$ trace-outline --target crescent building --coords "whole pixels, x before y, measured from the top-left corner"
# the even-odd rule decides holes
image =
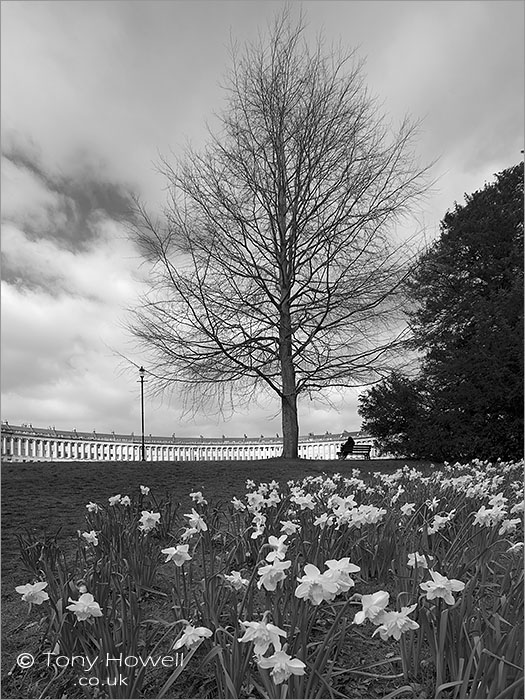
[[[36,428],[30,424],[12,425],[3,420],[1,434],[1,456],[3,462],[68,461],[139,461],[141,457],[141,435],[129,434],[104,433],[61,430],[54,427]],[[218,438],[206,437],[177,437],[174,433],[171,437],[153,436],[145,436],[145,456],[147,461],[256,460],[280,457],[282,450],[282,438],[278,437],[225,437]],[[359,432],[344,432],[318,435],[312,433],[299,437],[299,457],[306,459],[335,460],[341,444],[350,434],[357,445],[371,445],[370,457],[375,459],[379,456],[371,437]],[[356,455],[350,458],[360,458]]]

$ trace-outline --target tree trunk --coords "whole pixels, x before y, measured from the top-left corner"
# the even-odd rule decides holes
[[[298,441],[299,433],[297,409],[297,397],[295,371],[292,355],[292,343],[289,313],[281,313],[281,339],[279,352],[280,356],[282,387],[282,395],[281,399],[282,413],[283,448],[282,457],[288,459],[298,459]]]
[[[288,459],[298,459],[298,443],[299,431],[297,409],[297,396],[294,390],[293,394],[283,395],[282,400],[282,418],[283,446],[282,457]]]

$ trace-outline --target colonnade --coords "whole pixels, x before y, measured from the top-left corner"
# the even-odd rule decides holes
[[[62,431],[43,430],[5,424],[2,428],[1,443],[1,452],[3,461],[139,461],[142,455],[140,440],[135,436],[100,436],[93,434]],[[174,438],[153,438],[145,443],[145,456],[147,461],[256,460],[281,456],[283,442],[278,438],[244,439],[182,438],[178,441]],[[306,459],[335,459],[341,443],[345,439],[340,435],[327,434],[323,436],[311,436],[299,438],[299,457]],[[370,437],[355,438],[356,443],[370,442]]]

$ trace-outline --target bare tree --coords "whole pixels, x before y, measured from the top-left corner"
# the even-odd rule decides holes
[[[385,377],[404,342],[404,327],[401,322],[401,286],[411,265],[405,245],[395,242],[394,227],[426,190],[426,169],[418,165],[412,149],[417,126],[405,120],[393,134],[363,85],[362,66],[351,56],[324,53],[321,39],[311,50],[304,37],[304,21],[294,24],[286,11],[276,21],[268,40],[246,48],[241,57],[235,52],[228,87],[228,106],[221,116],[221,128],[202,153],[189,149],[175,166],[164,160],[161,166],[169,184],[170,200],[161,223],[151,220],[143,207],[136,234],[149,259],[155,263],[151,291],[136,311],[131,331],[154,352],[154,373],[162,390],[182,383],[187,400],[204,405],[209,398],[223,403],[257,398],[265,392],[276,394],[282,403],[283,457],[298,457],[298,396],[326,394],[327,389],[360,385]]]

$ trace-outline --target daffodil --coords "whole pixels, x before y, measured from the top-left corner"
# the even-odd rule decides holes
[[[233,570],[230,575],[224,575],[225,580],[237,591],[241,590],[248,585],[249,581],[241,576],[241,572]]]
[[[157,526],[160,521],[161,516],[160,513],[156,513],[144,510],[143,510],[141,515],[139,529],[146,533],[151,531]]]
[[[381,615],[378,620],[380,624],[372,636],[379,634],[384,642],[390,637],[394,637],[394,639],[399,640],[404,632],[419,628],[419,624],[407,616],[416,609],[417,603],[411,606],[402,608],[400,612],[392,611],[384,611]]]
[[[244,635],[237,640],[243,643],[254,642],[254,653],[258,656],[265,654],[269,647],[273,645],[275,651],[281,651],[281,643],[280,636],[287,637],[286,632],[275,625],[266,622],[266,612],[261,622],[251,621],[241,621],[240,623],[245,629]]]
[[[429,567],[429,561],[431,564],[434,558],[430,555],[420,554],[418,551],[413,553],[409,553],[408,556],[407,566],[413,568],[421,568],[428,569]]]
[[[297,579],[300,583],[295,592],[296,597],[310,600],[313,605],[318,605],[325,600],[329,600],[336,596],[339,589],[338,582],[331,577],[323,573],[313,564],[306,564],[304,568],[304,573],[303,577]]]
[[[431,500],[433,501],[428,500],[426,501],[426,505],[433,511],[434,511],[438,508],[439,504],[439,500],[435,497]]]
[[[141,485],[140,488],[141,494],[144,495],[148,495],[150,491],[150,487]]]
[[[312,494],[307,494],[303,495],[292,496],[290,500],[298,505],[302,511],[303,510],[307,509],[314,510],[315,504]]]
[[[415,509],[415,503],[405,503],[400,509],[403,515],[408,516],[412,515],[414,513]]]
[[[314,526],[320,527],[323,530],[326,525],[331,525],[333,521],[333,516],[332,516],[325,512],[326,513],[323,513],[319,516],[313,521]]]
[[[252,520],[252,521],[255,526],[255,530],[251,534],[251,539],[256,539],[264,533],[264,531],[266,520],[266,516],[260,512],[256,512]]]
[[[93,530],[89,531],[91,532],[83,532],[81,536],[85,539],[88,544],[92,544],[93,546],[97,546],[99,542],[96,532]]]
[[[184,514],[189,520],[189,527],[199,532],[203,532],[208,530],[207,525],[197,511],[193,507],[191,514]]]
[[[92,512],[96,513],[100,511],[100,507],[97,503],[93,502],[89,502],[86,506],[88,512]]]
[[[208,502],[205,500],[201,491],[196,491],[198,492],[194,492],[190,493],[190,498],[191,496],[192,500],[198,504],[206,505]]]
[[[180,639],[174,644],[173,649],[176,650],[184,646],[190,649],[199,644],[204,638],[208,638],[212,636],[212,631],[205,627],[195,627],[192,625],[187,625]]]
[[[276,590],[277,584],[286,578],[286,570],[291,566],[292,562],[290,561],[284,561],[276,560],[271,563],[258,569],[259,581],[257,582],[257,586],[260,590],[263,586],[268,591],[272,591]]]
[[[22,600],[30,604],[40,605],[45,601],[49,600],[49,594],[43,590],[48,586],[48,582],[38,582],[33,584],[29,583],[22,586],[18,586],[15,588],[16,592],[22,595]]]
[[[301,526],[289,520],[284,521],[280,521],[281,525],[281,531],[288,535],[292,535],[301,530]]]
[[[172,561],[176,566],[181,567],[185,561],[189,561],[192,557],[188,553],[189,548],[189,544],[180,544],[175,547],[172,547],[161,550],[161,553],[167,555],[165,562]]]
[[[517,527],[521,522],[521,518],[516,518],[512,519],[506,519],[501,522],[501,526],[498,532],[499,536],[515,531]]]
[[[455,579],[450,579],[431,569],[430,568],[429,573],[432,579],[431,581],[424,582],[420,584],[420,588],[426,592],[426,599],[431,600],[437,598],[443,598],[448,605],[452,605],[456,602],[452,594],[452,593],[462,591],[465,587],[464,583]]]
[[[431,524],[427,529],[428,534],[434,534],[440,530],[443,529],[446,524],[451,521],[454,516],[456,512],[454,508],[451,512],[443,516],[436,514]]]
[[[248,510],[255,513],[260,510],[264,503],[264,496],[258,492],[246,493],[246,498],[248,502]]]
[[[269,657],[260,657],[257,662],[260,668],[271,669],[270,674],[275,684],[278,685],[287,680],[292,674],[297,675],[304,675],[305,671],[305,664],[301,660],[293,658],[285,652],[281,650],[276,652]]]
[[[109,501],[110,506],[113,506],[119,503],[120,503],[121,498],[121,494],[118,494],[112,497],[109,497],[108,501]]]
[[[274,536],[270,536],[268,539],[268,544],[272,547],[272,551],[267,554],[266,559],[267,561],[271,562],[277,559],[284,560],[286,555],[286,552],[288,548],[284,543],[287,538],[287,534],[284,534],[278,538]]]
[[[369,595],[363,595],[361,599],[362,610],[357,613],[354,618],[354,624],[362,624],[367,619],[374,623],[384,611],[389,601],[389,593],[381,590],[373,594]]]
[[[99,605],[94,599],[93,595],[89,593],[84,593],[79,597],[78,601],[69,598],[70,605],[67,606],[67,609],[75,613],[79,621],[89,620],[93,617],[99,617],[103,615]]]
[[[338,587],[337,592],[339,594],[347,591],[356,584],[350,576],[351,573],[356,573],[360,571],[360,567],[351,563],[349,557],[345,557],[338,560],[328,560],[325,564],[328,570],[324,572],[325,576],[336,583]]]
[[[181,535],[181,540],[184,542],[190,539],[199,532],[196,528],[190,527],[186,528],[185,528]]]
[[[231,501],[233,505],[235,510],[238,511],[246,510],[246,505],[236,497],[233,497],[232,501]]]
[[[267,497],[265,502],[267,506],[273,506],[277,505],[281,502],[281,498],[276,490],[272,490]]]

